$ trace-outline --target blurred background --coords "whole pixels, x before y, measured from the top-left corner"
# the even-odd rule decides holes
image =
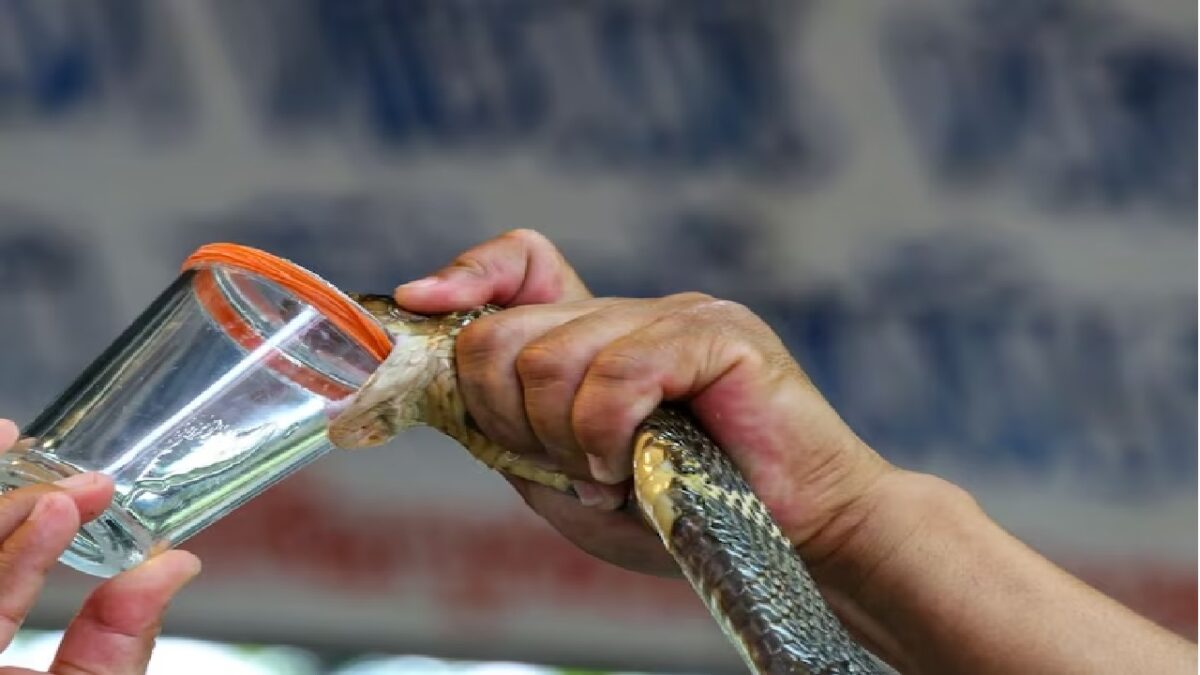
[[[1195,639],[1197,611],[1197,160],[1196,4],[1182,0],[929,0],[905,3],[820,1],[278,0],[0,0],[0,413],[26,423],[167,284],[195,245],[222,239],[256,245],[293,259],[347,289],[384,291],[436,268],[462,249],[513,227],[535,227],[555,240],[598,293],[642,296],[697,289],[744,302],[769,321],[849,423],[893,462],[963,483],[1004,526],[1064,566],[1148,617]],[[740,673],[739,660],[688,588],[615,570],[573,549],[524,509],[505,484],[439,436],[415,430],[383,449],[334,455],[301,472],[191,542],[207,569],[173,606],[152,672],[178,672],[180,662],[223,673],[561,672],[565,671]],[[0,662],[41,667],[92,579],[58,568],[27,629]]]

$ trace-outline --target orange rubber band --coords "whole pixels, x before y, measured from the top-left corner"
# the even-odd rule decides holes
[[[258,350],[267,341],[229,301],[224,290],[219,285],[214,275],[201,269],[192,280],[192,288],[198,302],[221,329],[236,343],[249,353]],[[316,370],[298,362],[281,350],[274,349],[262,359],[265,366],[302,387],[331,401],[341,400],[353,394],[352,389]],[[261,298],[260,294],[251,289],[242,289],[246,295]]]
[[[382,363],[392,350],[392,342],[385,330],[343,293],[317,275],[287,260],[248,246],[230,243],[213,243],[200,247],[183,262],[183,270],[214,263],[235,267],[263,277],[289,291],[327,317],[331,323],[360,345]]]

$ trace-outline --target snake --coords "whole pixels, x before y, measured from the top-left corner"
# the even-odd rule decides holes
[[[627,504],[656,533],[692,587],[751,672],[815,675],[895,673],[885,662],[855,640],[829,607],[801,558],[728,455],[722,451],[685,407],[668,401],[658,406],[636,429],[633,440],[632,488]],[[415,314],[400,308],[390,295],[347,293],[380,324],[392,339],[393,349],[359,389],[331,415],[327,434],[334,447],[350,449],[383,445],[408,428],[426,425],[455,440],[486,467],[576,496],[569,477],[544,461],[508,450],[489,439],[472,418],[458,388],[454,343],[462,330],[481,317],[505,310],[495,305],[436,315]]]

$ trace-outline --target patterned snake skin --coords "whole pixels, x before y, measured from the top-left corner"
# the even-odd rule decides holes
[[[727,456],[705,435],[685,411],[664,405],[641,424],[634,438],[634,502],[754,673],[846,674],[895,672],[853,640],[829,609],[793,548]],[[501,310],[491,307],[434,317],[415,315],[399,309],[389,296],[351,295],[385,326],[395,344],[394,351],[328,428],[332,443],[343,448],[361,448],[386,442],[402,430],[419,424],[433,427],[458,441],[486,466],[573,494],[568,477],[489,442],[468,416],[456,386],[454,340],[459,331],[478,316]]]

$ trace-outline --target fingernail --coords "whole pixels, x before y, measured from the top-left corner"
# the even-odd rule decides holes
[[[189,583],[199,575],[202,567],[199,558],[189,552],[171,550],[153,554],[134,569],[134,573],[146,584],[148,579],[161,580],[165,577],[175,577],[173,587],[178,590]]]
[[[572,481],[572,485],[579,499],[580,503],[587,507],[597,507],[603,500],[603,496],[599,488],[591,484],[581,481]]]
[[[199,558],[189,552],[189,572],[188,581],[190,581],[199,575],[202,570],[202,564]]]
[[[604,458],[588,454],[587,461],[590,472],[595,480],[602,483],[614,483],[619,482],[615,473],[608,465]]]
[[[398,288],[403,289],[420,289],[430,287],[440,283],[441,280],[435,277],[426,277],[403,284]]]
[[[89,473],[78,473],[54,482],[55,485],[66,490],[80,489],[92,485],[95,481],[96,477]]]

